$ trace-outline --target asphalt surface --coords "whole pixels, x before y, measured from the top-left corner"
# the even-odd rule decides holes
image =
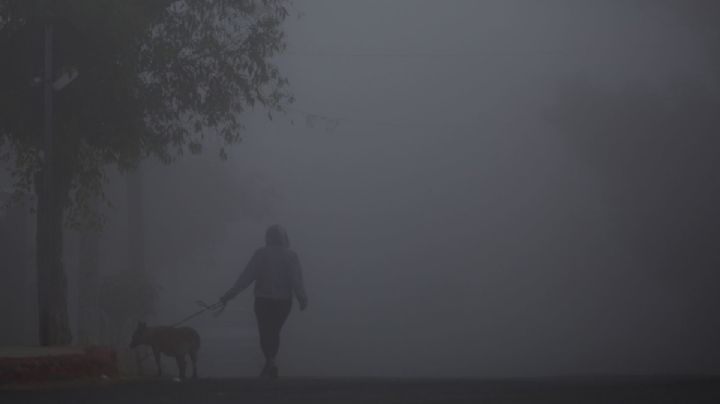
[[[4,404],[17,403],[131,403],[135,404],[188,403],[266,403],[483,403],[487,404],[502,403],[614,403],[652,404],[675,403],[720,403],[720,378],[676,378],[672,379],[646,378],[595,380],[494,380],[340,379],[297,379],[273,381],[242,379],[203,379],[195,381],[175,382],[168,380],[152,380],[112,382],[96,382],[57,386],[48,386],[0,391],[0,402]]]

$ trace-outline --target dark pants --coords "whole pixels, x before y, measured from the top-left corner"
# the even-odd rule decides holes
[[[255,299],[254,309],[258,325],[261,347],[266,360],[274,360],[278,352],[280,341],[280,331],[290,312],[292,303],[292,300],[283,300],[264,298],[259,297]]]

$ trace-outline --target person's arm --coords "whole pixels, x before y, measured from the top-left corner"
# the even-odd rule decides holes
[[[293,290],[298,301],[300,306],[300,309],[303,310],[307,307],[308,301],[307,295],[305,290],[302,271],[302,267],[298,258],[297,254],[294,254],[291,269],[291,274],[292,284]]]
[[[234,298],[256,280],[259,268],[258,261],[258,253],[256,252],[246,266],[244,270],[238,278],[233,286],[220,298],[220,302],[224,305],[230,300]]]

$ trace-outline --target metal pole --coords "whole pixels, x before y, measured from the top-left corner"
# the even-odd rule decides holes
[[[46,179],[50,179],[50,169],[52,160],[53,142],[53,133],[52,129],[53,111],[52,99],[53,89],[53,23],[47,23],[45,27],[44,60],[44,113],[44,131],[45,173]],[[49,189],[50,182],[46,181],[44,185]]]
[[[45,24],[44,35],[44,67],[43,78],[44,112],[42,185],[38,189],[41,194],[38,195],[38,227],[47,228],[55,201],[54,199],[52,181],[53,177],[52,173],[53,157],[52,92],[53,62],[52,58],[53,42],[53,25],[49,22]],[[38,308],[39,320],[38,325],[39,341],[42,346],[46,346],[52,344],[50,293],[52,279],[51,272],[52,261],[51,252],[47,250],[48,238],[54,237],[47,231],[46,234],[38,234],[38,243],[42,243],[43,251],[37,256],[37,276]]]

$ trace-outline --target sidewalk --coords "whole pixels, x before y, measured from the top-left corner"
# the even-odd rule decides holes
[[[0,386],[75,380],[114,377],[118,376],[117,356],[113,348],[99,347],[86,349],[79,347],[0,347]]]

